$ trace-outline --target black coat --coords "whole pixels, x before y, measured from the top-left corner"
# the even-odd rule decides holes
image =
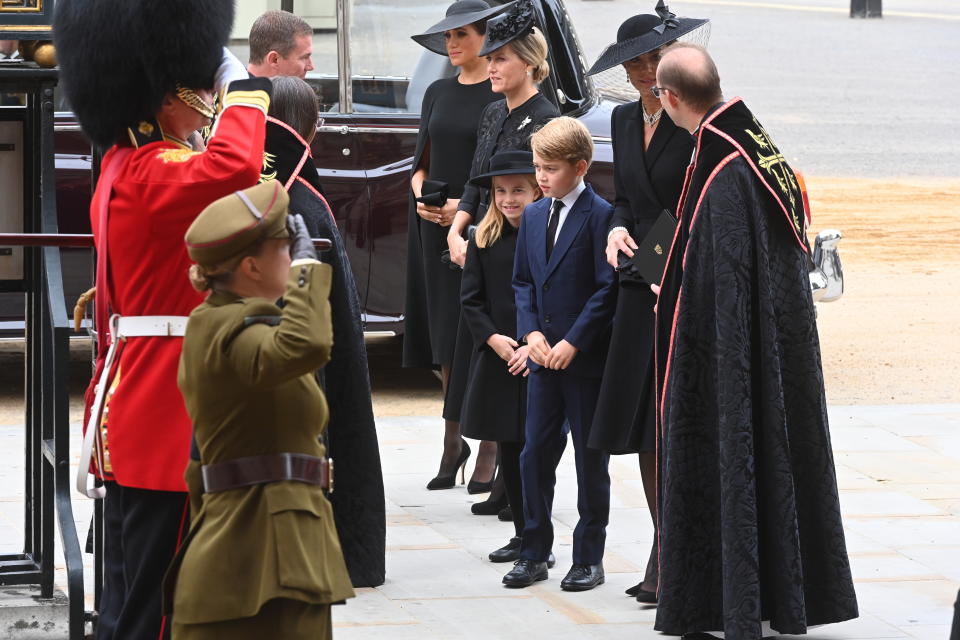
[[[621,280],[610,346],[596,412],[588,446],[617,454],[655,450],[655,408],[653,348],[654,308],[656,301],[647,284]],[[612,129],[616,199],[611,227],[626,227],[638,245],[664,209],[674,212],[683,183],[685,170],[693,149],[693,139],[688,132],[676,126],[664,111],[647,150],[643,148],[644,126],[640,101],[615,107],[612,116]]]
[[[336,489],[330,496],[342,550],[354,587],[372,587],[382,585],[385,579],[385,501],[376,428],[373,411],[359,296],[342,237],[329,210],[323,201],[301,182],[295,182],[289,190],[291,212],[302,214],[311,236],[330,239],[334,245],[321,259],[334,267],[330,296],[334,342],[330,360],[318,375],[329,406],[328,454],[336,463]]]
[[[470,355],[469,371],[460,422],[461,433],[467,437],[480,440],[522,442],[525,413],[526,382],[524,377],[511,375],[504,360],[485,342],[492,334],[501,334],[516,338],[516,309],[512,283],[513,265],[518,233],[509,224],[505,224],[501,238],[488,247],[478,248],[473,238],[469,241],[461,288],[462,318],[470,331],[473,348]]]
[[[657,382],[663,396],[660,430],[660,595],[655,628],[670,635],[721,629],[729,640],[758,640],[763,619],[779,634],[803,634],[810,626],[847,620],[859,614],[846,550],[829,430],[814,306],[811,298],[799,188],[788,188],[796,179],[763,129],[737,99],[712,114],[702,128],[698,157],[681,210],[680,229],[669,256],[657,315]],[[736,148],[715,130],[737,140]],[[782,186],[787,198],[772,196]],[[752,135],[762,142],[751,149]]]

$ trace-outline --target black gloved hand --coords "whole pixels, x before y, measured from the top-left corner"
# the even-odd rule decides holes
[[[301,214],[289,214],[287,220],[287,225],[291,240],[290,253],[292,260],[305,259],[319,260],[318,256],[303,218]]]

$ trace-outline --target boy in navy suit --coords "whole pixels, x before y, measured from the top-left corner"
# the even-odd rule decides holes
[[[591,589],[604,581],[602,561],[609,510],[610,485],[607,454],[586,447],[597,400],[615,304],[614,272],[605,261],[606,234],[614,208],[582,181],[592,159],[593,145],[589,130],[574,118],[560,117],[549,122],[531,138],[537,180],[545,198],[526,207],[518,235],[513,281],[518,317],[518,335],[529,344],[531,365],[524,447],[521,456],[525,526],[522,536],[520,559],[502,581],[510,587],[524,587],[547,578],[547,559],[553,543],[551,516],[555,482],[555,444],[566,419],[574,442],[580,519],[574,532],[573,565],[561,583],[563,590],[578,591]]]

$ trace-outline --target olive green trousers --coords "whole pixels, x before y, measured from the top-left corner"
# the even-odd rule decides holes
[[[201,624],[177,624],[175,613],[172,631],[172,640],[262,640],[266,639],[287,640],[330,640],[332,636],[331,605],[317,605],[289,599],[274,599],[266,603],[256,616]]]

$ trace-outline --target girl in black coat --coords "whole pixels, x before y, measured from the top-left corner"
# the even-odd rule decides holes
[[[532,167],[532,154],[528,151],[508,151],[494,155],[490,161],[490,171],[474,179],[472,183],[491,189],[492,201],[474,236],[469,240],[461,290],[462,316],[472,338],[469,369],[460,420],[461,432],[466,437],[497,442],[499,447],[501,476],[513,515],[515,535],[507,545],[491,553],[489,557],[494,562],[514,561],[519,555],[520,537],[524,525],[519,464],[524,438],[526,385],[528,346],[519,344],[516,338],[516,309],[512,280],[517,231],[524,208],[541,196]]]
[[[614,158],[615,209],[608,237],[607,260],[614,269],[623,255],[631,256],[664,209],[674,213],[693,148],[693,137],[673,123],[649,89],[656,84],[656,72],[662,49],[673,41],[704,26],[708,21],[674,17],[660,0],[655,15],[640,15],[629,18],[619,28],[616,43],[607,48],[588,73],[594,74],[622,64],[632,85],[640,94],[639,101],[618,106],[613,110],[611,126]],[[642,482],[654,527],[654,538],[643,581],[626,592],[641,602],[656,603],[658,569],[656,426],[656,406],[653,351],[655,297],[647,283],[621,274],[610,347],[588,446],[614,454],[639,453]]]
[[[519,0],[506,12],[490,20],[480,55],[487,57],[491,86],[495,92],[503,94],[504,99],[488,104],[481,115],[470,176],[476,177],[488,171],[491,157],[498,152],[514,150],[530,150],[530,137],[537,129],[559,113],[555,105],[538,91],[537,85],[549,75],[548,48],[544,36],[534,27],[533,14],[526,0]],[[487,188],[470,183],[464,188],[455,217],[446,235],[452,263],[464,266],[467,244],[463,234],[470,224],[479,224],[488,205]],[[467,362],[461,354],[468,352],[470,347],[469,332],[462,326],[457,339],[455,360],[445,398],[443,415],[449,421],[459,420],[465,391]],[[493,484],[493,473],[497,450],[492,442],[482,442],[474,475],[481,478],[480,468],[489,469],[489,482],[472,482],[468,489],[472,493],[489,490]],[[501,503],[498,480],[489,499],[481,510],[473,509],[474,513],[497,513]]]

